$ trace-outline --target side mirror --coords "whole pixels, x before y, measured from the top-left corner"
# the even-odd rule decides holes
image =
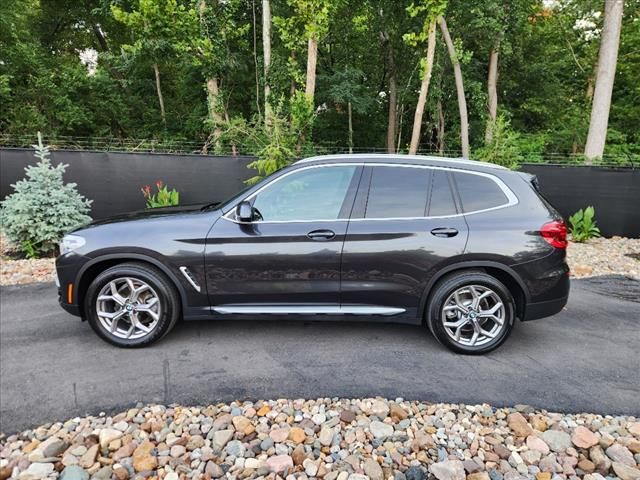
[[[250,202],[246,201],[242,201],[237,205],[236,210],[236,217],[239,221],[244,222],[249,222],[253,221],[254,217],[253,208]]]

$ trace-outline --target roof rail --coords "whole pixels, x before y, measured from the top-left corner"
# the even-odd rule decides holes
[[[387,154],[373,153],[369,154],[361,153],[356,154],[336,154],[315,156],[302,159],[293,164],[311,163],[309,162],[328,160],[343,160],[348,161],[354,159],[380,159],[382,160],[391,158],[435,162],[437,163],[448,164],[479,165],[485,167],[506,170],[507,168],[503,166],[486,162],[466,159],[462,158],[455,158],[435,156],[412,155],[398,154]]]

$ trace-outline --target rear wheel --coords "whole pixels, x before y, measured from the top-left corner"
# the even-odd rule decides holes
[[[162,272],[151,266],[139,263],[128,263],[117,265],[106,270],[97,276],[89,287],[85,299],[85,310],[89,324],[98,335],[108,342],[120,347],[141,347],[146,346],[160,339],[172,329],[180,315],[180,302],[174,287]]]
[[[437,284],[428,307],[427,320],[430,329],[439,342],[455,352],[471,354],[480,354],[488,352],[498,347],[506,340],[512,329],[515,319],[515,302],[507,287],[495,278],[483,272],[459,272],[448,276]]]

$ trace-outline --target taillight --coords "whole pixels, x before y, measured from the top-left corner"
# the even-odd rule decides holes
[[[541,228],[540,232],[542,237],[551,245],[556,248],[565,249],[567,246],[567,230],[566,226],[562,220],[545,223]]]

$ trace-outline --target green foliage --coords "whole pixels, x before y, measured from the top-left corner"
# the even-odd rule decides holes
[[[595,211],[593,206],[588,206],[587,208],[578,210],[575,214],[569,217],[571,239],[575,242],[584,243],[590,239],[600,237],[600,229],[596,226],[595,215]]]
[[[301,155],[311,147],[346,148],[346,103],[353,104],[353,143],[356,151],[385,148],[389,103],[389,48],[394,53],[397,88],[397,145],[408,145],[420,82],[428,25],[439,15],[445,15],[462,65],[469,117],[472,150],[483,148],[487,114],[487,65],[490,51],[499,51],[498,104],[519,136],[510,139],[526,161],[543,161],[558,154],[579,161],[586,138],[604,2],[592,0],[563,2],[478,0],[273,0],[272,61],[269,73],[272,103],[284,96],[285,129],[304,133],[304,142],[292,144],[293,157]],[[93,3],[70,0],[11,0],[0,5],[0,140],[17,138],[28,147],[30,131],[42,130],[48,138],[74,136],[78,146],[87,146],[87,137],[136,149],[141,146],[186,144],[182,151],[202,152],[216,126],[228,133],[217,153],[230,153],[229,131],[243,124],[259,131],[236,136],[235,149],[241,153],[259,152],[269,142],[257,119],[264,103],[260,0],[101,0]],[[640,1],[626,1],[605,155],[607,162],[639,162],[640,137],[640,110]],[[459,116],[451,66],[439,31],[420,147],[456,155],[459,148]],[[307,39],[318,39],[316,103],[322,107],[317,114],[303,107],[296,125],[290,125],[297,100],[294,93],[304,84]],[[210,119],[205,84],[209,78],[217,78],[220,89],[215,108],[223,122]],[[152,65],[158,64],[167,122],[161,120]],[[93,51],[98,61],[91,71],[80,61],[79,52]]]
[[[151,188],[149,185],[144,186],[141,190],[146,202],[147,208],[157,208],[173,206],[179,206],[179,192],[175,189],[169,190],[167,185],[165,185],[160,179],[156,183],[156,193],[152,193]]]
[[[257,175],[248,179],[246,183],[253,184],[265,177],[290,164],[296,157],[312,151],[312,146],[309,136],[304,134],[310,131],[316,116],[310,101],[305,97],[304,92],[300,91],[294,95],[288,106],[288,116],[285,107],[285,100],[281,97],[278,103],[273,106],[273,110],[269,125],[265,125],[261,118],[257,116],[250,123],[238,117],[231,120],[223,134],[221,140],[227,145],[241,143],[249,148],[249,152],[257,156],[256,160],[248,164],[248,168],[256,170]]]
[[[112,14],[117,21],[121,22],[129,28],[134,39],[132,43],[123,44],[122,49],[127,53],[139,58],[156,62],[166,62],[176,55],[180,54],[185,55],[191,53],[193,45],[192,39],[199,39],[198,24],[198,17],[195,8],[180,3],[176,0],[138,0],[131,11],[127,11],[115,4],[111,5]]]
[[[87,215],[90,209],[91,201],[79,194],[74,183],[64,183],[63,176],[67,166],[63,164],[52,166],[49,159],[50,153],[49,146],[43,146],[40,135],[38,145],[34,145],[35,155],[39,160],[37,164],[25,168],[26,178],[12,185],[14,192],[1,203],[2,208],[0,214],[2,221],[2,228],[11,243],[19,247],[23,253],[31,258],[53,252],[64,234],[91,221],[91,218]]]
[[[519,135],[511,128],[509,120],[503,115],[499,115],[492,127],[493,135],[492,140],[487,144],[474,152],[474,158],[484,161],[504,166],[510,168],[516,168],[524,159],[519,147]]]

